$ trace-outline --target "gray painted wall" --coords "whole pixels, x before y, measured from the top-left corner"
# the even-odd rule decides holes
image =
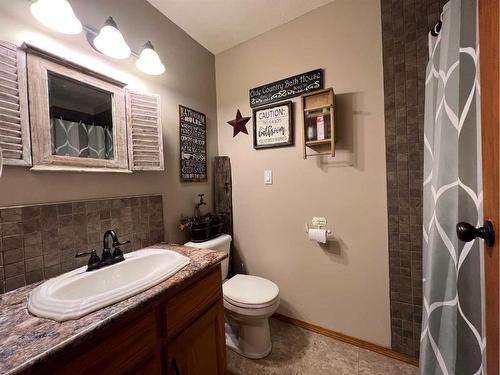
[[[131,48],[139,52],[146,40],[151,40],[166,66],[166,73],[158,78],[144,75],[135,68],[135,59],[131,58],[123,62],[107,58],[94,51],[87,42],[84,35],[68,36],[50,31],[33,18],[29,10],[30,1],[26,0],[12,1],[0,0],[0,39],[20,44],[26,41],[73,59],[80,63],[122,80],[141,90],[160,94],[162,101],[162,117],[166,172],[142,172],[131,174],[91,174],[30,172],[28,168],[6,167],[0,181],[0,206],[6,206],[144,194],[159,193],[163,194],[165,233],[167,241],[182,242],[185,236],[177,229],[180,214],[191,214],[197,193],[205,193],[211,207],[212,186],[210,182],[181,184],[179,176],[178,105],[182,104],[207,114],[207,128],[209,164],[217,153],[217,124],[214,56],[144,0],[71,0],[75,13],[83,23],[99,28],[109,15],[113,16]],[[209,165],[209,182],[212,175],[212,166]]]

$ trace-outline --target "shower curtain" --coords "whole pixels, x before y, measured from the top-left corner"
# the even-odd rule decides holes
[[[52,120],[53,154],[58,155],[82,157],[101,159],[113,159],[113,150],[112,131],[106,127],[90,124],[86,124],[82,122],[75,122],[57,118],[53,118]]]
[[[420,374],[485,374],[484,297],[483,244],[477,240],[465,243],[458,240],[455,227],[458,222],[465,221],[482,227],[482,180],[481,169],[479,59],[476,0],[451,0],[445,6],[441,15],[442,27],[437,37],[429,35],[429,60],[426,77],[424,141],[423,230],[423,316],[420,355]]]

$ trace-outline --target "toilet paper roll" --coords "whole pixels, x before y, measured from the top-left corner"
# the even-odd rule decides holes
[[[327,230],[325,229],[316,229],[310,228],[308,232],[308,236],[310,240],[315,241],[321,243],[326,243],[327,241]]]

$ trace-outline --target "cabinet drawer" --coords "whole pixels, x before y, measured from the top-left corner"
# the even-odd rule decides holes
[[[164,317],[166,320],[166,331],[167,337],[173,337],[200,315],[216,301],[220,299],[222,304],[222,285],[220,265],[216,269],[187,288],[183,290],[169,300],[164,308]]]

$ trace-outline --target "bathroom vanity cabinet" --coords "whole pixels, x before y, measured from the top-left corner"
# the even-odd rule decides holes
[[[167,290],[154,301],[139,307],[122,318],[99,329],[87,338],[75,342],[71,345],[55,353],[49,358],[28,368],[23,374],[55,373],[60,374],[193,374],[225,374],[226,366],[223,301],[222,296],[221,267],[217,265],[201,274],[193,281],[174,290]]]

